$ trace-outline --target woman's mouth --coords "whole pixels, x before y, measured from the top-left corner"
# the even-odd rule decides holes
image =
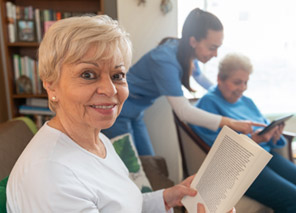
[[[116,106],[114,105],[116,104],[111,104],[113,105],[91,105],[92,108],[99,109],[111,109]]]
[[[89,106],[97,112],[106,116],[113,115],[117,110],[116,111],[117,107],[116,108],[117,104],[100,104],[98,105],[94,104]]]

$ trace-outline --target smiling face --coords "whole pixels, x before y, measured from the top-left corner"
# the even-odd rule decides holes
[[[226,100],[227,101],[231,103],[235,103],[243,94],[243,92],[247,89],[247,85],[249,78],[249,73],[243,70],[236,70],[238,71],[234,71],[229,77],[224,80],[223,80],[218,77],[218,86],[223,96]]]
[[[212,57],[217,57],[217,53],[218,49],[222,44],[223,40],[223,31],[220,31],[208,30],[207,37],[199,41],[195,41],[197,40],[193,37],[190,38],[190,44],[191,46],[194,50],[196,58],[201,62],[204,63],[208,62]]]
[[[56,117],[61,121],[69,123],[81,125],[88,128],[92,128],[100,130],[112,126],[121,110],[124,102],[128,96],[128,88],[126,80],[126,74],[127,70],[125,69],[122,57],[113,57],[114,60],[100,61],[93,61],[89,60],[95,53],[96,49],[91,49],[81,60],[74,64],[64,64],[62,67],[60,79],[58,83],[49,90],[49,97],[55,96],[57,104],[56,113]]]

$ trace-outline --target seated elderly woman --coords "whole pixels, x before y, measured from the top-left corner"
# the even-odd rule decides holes
[[[117,22],[106,16],[90,16],[69,18],[59,21],[52,25],[41,43],[39,51],[39,65],[40,77],[47,92],[50,103],[50,107],[56,114],[49,122],[45,123],[33,138],[23,152],[16,163],[9,177],[7,189],[7,212],[72,212],[165,212],[174,206],[181,205],[180,200],[186,195],[193,196],[197,191],[189,187],[192,177],[173,187],[141,195],[140,191],[137,187],[129,178],[127,169],[116,153],[109,139],[100,133],[102,129],[110,127],[114,122],[121,110],[122,106],[128,95],[128,88],[126,80],[126,75],[131,59],[131,46],[129,38],[126,32],[118,26]]]
[[[213,113],[239,120],[249,120],[268,124],[269,122],[264,117],[251,99],[243,95],[244,91],[247,89],[247,85],[252,69],[251,61],[244,55],[234,53],[226,55],[221,61],[219,65],[218,81],[218,85],[213,87],[197,102],[196,107],[206,110]],[[262,135],[257,135],[260,131],[258,127],[254,127],[254,132],[248,135],[262,147],[274,156],[247,191],[246,195],[272,208],[277,212],[296,212],[296,166],[292,163],[275,152],[271,149],[285,146],[286,141],[281,134],[283,130],[284,124],[274,128],[270,131]],[[191,127],[210,147],[214,142],[220,130],[214,131],[200,127],[191,125]]]

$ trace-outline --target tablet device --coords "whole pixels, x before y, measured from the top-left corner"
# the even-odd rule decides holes
[[[288,115],[287,115],[279,118],[273,121],[260,132],[259,131],[258,135],[262,135],[269,131],[277,125],[278,125],[284,122],[289,119],[294,115],[292,114]]]

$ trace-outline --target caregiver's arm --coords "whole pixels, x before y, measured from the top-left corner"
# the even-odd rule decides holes
[[[211,113],[197,108],[190,103],[188,99],[183,96],[176,96],[178,97],[170,96],[166,96],[170,104],[174,111],[181,120],[189,123],[207,128],[216,131],[220,127],[226,125],[235,130],[242,133],[247,134],[253,132],[252,126],[265,126],[265,124],[261,124],[249,121],[242,121],[236,120]]]

